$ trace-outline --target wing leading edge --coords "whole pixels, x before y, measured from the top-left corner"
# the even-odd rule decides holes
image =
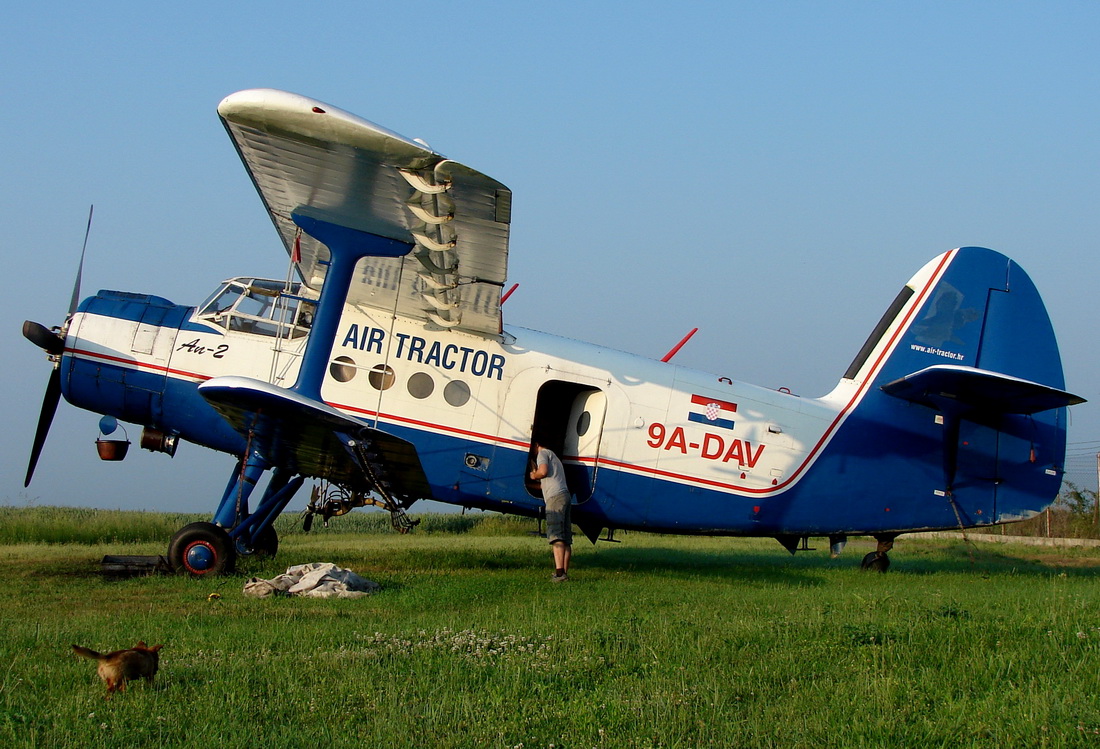
[[[299,95],[268,89],[253,89],[232,94],[221,102],[218,111],[302,280],[308,287],[319,290],[324,280],[328,252],[324,245],[298,229],[290,215],[304,213],[338,225],[414,244],[414,250],[405,258],[367,258],[360,262],[347,302],[382,309],[442,327],[493,336],[500,332],[500,291],[506,279],[511,192],[502,184],[423,145],[342,110]]]

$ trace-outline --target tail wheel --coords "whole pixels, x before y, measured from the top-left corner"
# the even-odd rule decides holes
[[[884,552],[876,552],[869,552],[863,559],[861,563],[861,569],[868,571],[874,571],[882,573],[886,572],[890,565],[890,561],[888,555]]]
[[[169,545],[168,560],[174,570],[178,572],[185,572],[197,577],[230,573],[234,570],[236,555],[233,542],[223,528],[208,522],[196,522],[183,527],[173,537]]]

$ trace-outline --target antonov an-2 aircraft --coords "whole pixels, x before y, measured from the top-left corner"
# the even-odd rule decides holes
[[[307,512],[329,517],[369,503],[387,508],[399,530],[412,525],[405,512],[418,498],[535,517],[543,510],[537,488],[525,481],[534,435],[564,458],[574,499],[573,521],[591,541],[620,528],[664,533],[775,537],[792,552],[809,536],[828,536],[836,553],[850,535],[870,535],[879,541],[862,566],[883,571],[895,537],[908,531],[986,526],[1032,517],[1053,502],[1063,480],[1067,407],[1083,400],[1066,391],[1054,331],[1036,288],[1017,263],[992,250],[966,246],[933,258],[906,283],[830,394],[810,399],[502,323],[512,193],[504,185],[425,146],[327,104],[276,90],[245,90],[223,100],[217,110],[293,263],[298,282],[245,277],[228,280],[196,308],[146,294],[103,290],[75,305],[59,329],[25,322],[24,335],[47,352],[53,365],[27,475],[28,484],[61,394],[77,407],[143,427],[141,446],[172,455],[182,439],[238,458],[211,522],[187,524],[171,540],[168,559],[175,568],[198,576],[231,570],[238,556],[278,549],[272,522],[307,480],[315,481]],[[265,471],[271,475],[261,497],[250,496]]]

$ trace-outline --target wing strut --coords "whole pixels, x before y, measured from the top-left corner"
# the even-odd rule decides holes
[[[292,214],[292,219],[302,230],[328,247],[331,259],[323,284],[312,329],[308,338],[297,380],[290,389],[313,400],[321,401],[321,386],[328,368],[328,362],[356,265],[361,258],[371,256],[400,257],[409,253],[413,248],[411,244],[329,222],[303,209]]]

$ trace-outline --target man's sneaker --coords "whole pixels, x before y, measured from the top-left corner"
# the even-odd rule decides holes
[[[555,572],[551,577],[551,581],[557,583],[567,581],[569,578],[566,573],[559,573],[561,574]]]

